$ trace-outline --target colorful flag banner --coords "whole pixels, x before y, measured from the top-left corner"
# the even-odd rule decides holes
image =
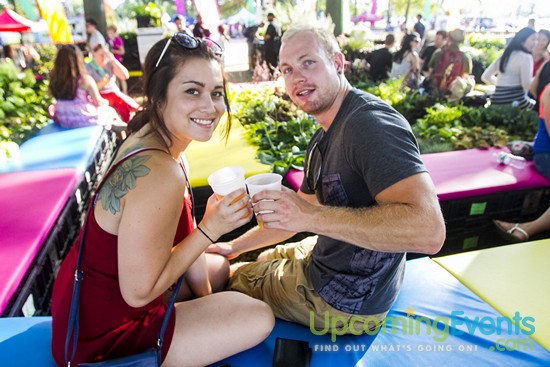
[[[73,41],[69,25],[66,18],[65,13],[60,1],[44,0],[37,0],[38,5],[41,13],[41,17],[47,22],[49,28],[51,40],[55,43],[72,43]]]

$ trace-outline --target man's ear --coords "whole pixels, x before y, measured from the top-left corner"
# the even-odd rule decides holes
[[[338,74],[343,74],[344,72],[345,58],[342,52],[336,52],[333,56],[333,61]]]

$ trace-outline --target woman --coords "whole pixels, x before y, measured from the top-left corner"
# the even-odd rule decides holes
[[[130,97],[122,92],[116,84],[116,79],[128,80],[129,76],[128,70],[121,64],[107,48],[101,44],[96,44],[92,50],[92,60],[86,66],[88,72],[96,82],[102,96],[109,101],[109,105],[113,107],[119,114],[124,122],[129,122],[134,112],[140,108],[139,104]]]
[[[418,81],[420,66],[420,59],[416,50],[420,41],[420,36],[416,33],[409,33],[403,38],[400,49],[394,54],[392,68],[390,75],[391,78],[398,78],[404,76],[406,77],[402,85],[413,88],[418,88],[419,80]]]
[[[97,202],[89,212],[83,264],[84,277],[80,297],[81,312],[79,338],[74,364],[135,354],[154,346],[166,308],[163,298],[178,278],[185,272],[183,287],[166,331],[162,348],[163,366],[189,366],[208,365],[259,343],[268,335],[274,324],[273,312],[265,303],[236,292],[211,293],[223,289],[228,278],[229,266],[226,259],[218,255],[204,254],[204,250],[221,236],[246,223],[252,218],[252,209],[244,190],[235,191],[218,201],[213,195],[208,200],[203,219],[198,225],[194,223],[191,192],[183,153],[191,141],[209,141],[228,105],[225,82],[220,61],[220,49],[210,40],[198,40],[186,33],[179,33],[170,39],[157,42],[148,53],[144,66],[145,106],[129,125],[131,132],[118,151],[113,163],[125,162],[108,173],[103,187],[98,191]],[[52,351],[57,364],[64,367],[64,346],[79,239],[62,264],[54,286],[52,301],[53,330]]]
[[[80,49],[73,45],[61,45],[54,60],[54,66],[49,75],[49,92],[56,99],[56,103],[50,107],[49,112],[55,122],[66,128],[74,128],[95,125],[103,125],[109,130],[113,124],[119,127],[124,124],[119,118],[116,112],[109,106],[107,101],[101,97],[95,82],[92,77],[87,74]]]
[[[513,38],[505,49],[501,57],[497,58],[484,72],[481,77],[484,82],[488,84],[492,84],[496,86],[495,92],[491,97],[491,103],[506,105],[511,104],[526,109],[533,109],[535,101],[527,95],[532,80],[533,60],[531,53],[535,45],[537,38],[537,33],[531,28],[527,27],[520,30]]]
[[[536,96],[536,105],[537,110],[540,109],[540,97],[543,90],[550,81],[550,62],[546,62],[538,69],[536,74],[531,84],[529,91],[531,95]]]
[[[533,50],[532,54],[534,63],[533,76],[535,76],[537,72],[544,63],[550,59],[550,54],[548,50],[548,46],[550,43],[550,31],[545,29],[541,29],[538,33],[537,41]]]
[[[538,85],[542,90],[539,96],[539,117],[538,130],[535,139],[533,149],[533,159],[535,167],[541,174],[550,180],[550,61],[543,66],[537,75]],[[494,221],[499,231],[504,237],[513,242],[523,242],[529,240],[530,237],[538,233],[550,230],[550,208],[539,217],[533,221],[519,224],[500,221]]]

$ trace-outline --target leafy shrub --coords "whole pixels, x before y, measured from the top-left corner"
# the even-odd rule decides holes
[[[345,71],[346,79],[354,86],[359,89],[365,89],[374,84],[369,78],[367,67],[367,63],[365,59],[355,58],[353,62],[346,65]]]
[[[482,50],[492,48],[500,50],[503,50],[505,47],[506,40],[501,37],[495,36],[489,36],[488,34],[476,33],[471,33],[467,38],[468,43],[471,47]]]
[[[341,37],[339,41],[347,60],[352,61],[346,71],[346,76],[352,85],[379,97],[389,103],[409,121],[416,136],[422,153],[442,152],[451,150],[503,146],[511,140],[532,140],[537,130],[537,113],[510,106],[494,106],[484,107],[484,100],[476,101],[469,101],[469,106],[449,104],[432,96],[413,91],[406,92],[402,91],[402,79],[392,79],[376,84],[368,79],[361,61],[372,47],[367,33],[358,32],[354,35]],[[245,127],[247,139],[258,147],[258,158],[264,163],[272,164],[274,171],[282,173],[291,166],[302,167],[304,151],[311,136],[318,127],[313,118],[305,114],[295,106],[283,92],[283,86],[274,86],[270,84],[238,91],[233,108],[236,116]],[[504,46],[504,39],[475,35],[469,38],[471,47],[464,50],[472,55],[474,60],[485,67],[500,55]]]
[[[389,79],[383,82],[376,84],[374,82],[369,84],[364,90],[374,95],[379,97],[387,102],[391,105],[394,106],[406,97],[406,93],[401,89],[402,83],[402,77],[397,79]]]
[[[522,109],[509,105],[491,105],[486,108],[479,109],[478,115],[473,114],[473,111],[470,111],[471,115],[463,123],[468,126],[485,125],[491,125],[506,130],[510,136],[510,140],[533,140],[538,128],[538,115],[535,111]]]
[[[35,75],[38,75],[42,79],[47,79],[49,73],[53,68],[54,62],[57,52],[57,47],[53,44],[37,44],[35,48],[40,57],[40,60],[37,60],[35,69],[34,70]]]
[[[0,141],[11,141],[19,144],[32,135],[42,127],[46,125],[48,121],[47,109],[51,102],[51,98],[48,93],[47,85],[47,81],[37,82],[32,70],[27,70],[21,74],[10,59],[5,60],[7,61],[0,62]]]
[[[426,109],[433,106],[437,103],[441,103],[442,101],[431,95],[421,93],[417,91],[412,91],[405,94],[404,97],[393,104],[393,107],[398,111],[408,120],[411,125],[415,124],[417,120],[422,118],[427,114]]]
[[[425,117],[418,120],[413,129],[419,140],[426,140],[421,146],[425,146],[432,142],[439,143],[443,142],[452,143],[452,150],[478,148],[487,148],[493,146],[503,146],[508,142],[514,140],[532,140],[537,129],[535,112],[510,106],[490,106],[486,108],[476,107],[452,106],[437,104],[432,108],[427,108]],[[434,152],[435,147],[429,146],[429,150]]]
[[[239,120],[245,129],[245,136],[250,143],[258,147],[257,158],[261,163],[272,165],[272,171],[284,175],[291,168],[303,169],[305,150],[312,135],[319,127],[313,118],[297,108],[287,95],[282,92],[282,86],[275,84],[261,84],[256,86],[236,91],[232,98],[235,117]]]

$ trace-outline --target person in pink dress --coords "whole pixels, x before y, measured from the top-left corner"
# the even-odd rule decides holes
[[[115,110],[108,105],[108,101],[101,97],[94,79],[86,72],[81,51],[74,45],[61,45],[54,60],[54,66],[49,75],[49,92],[55,99],[55,103],[49,107],[49,112],[55,122],[63,127],[74,128],[95,125],[102,125],[109,130],[113,125],[120,129],[125,130],[125,124],[120,119]]]

